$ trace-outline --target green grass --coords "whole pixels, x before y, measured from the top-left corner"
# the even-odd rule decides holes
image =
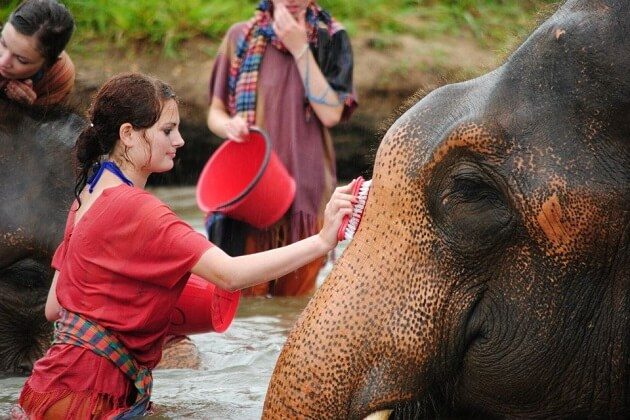
[[[500,48],[513,36],[521,36],[531,29],[537,11],[545,8],[557,0],[320,0],[319,4],[331,11],[348,29],[351,35],[365,31],[387,34],[409,33],[421,37],[428,37],[445,34],[471,33],[480,44]],[[182,41],[197,37],[206,37],[218,41],[233,22],[250,18],[258,0],[66,0],[62,2],[69,7],[75,17],[78,29],[72,44],[80,44],[84,41],[98,41],[123,47],[140,42],[163,48],[167,55],[173,55]],[[4,21],[12,9],[18,5],[20,0],[9,0],[0,7],[0,21]]]

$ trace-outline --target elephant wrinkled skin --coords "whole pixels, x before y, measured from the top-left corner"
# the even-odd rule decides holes
[[[568,1],[526,40],[501,68],[477,79],[437,89],[409,109],[387,132],[377,153],[370,196],[360,228],[321,289],[314,296],[290,334],[278,360],[265,401],[263,418],[361,418],[381,410],[393,410],[391,418],[474,416],[489,417],[629,417],[630,284],[630,1]]]
[[[17,106],[0,99],[0,320],[0,372],[22,373],[29,371],[34,361],[41,356],[50,344],[52,326],[44,318],[44,306],[53,273],[49,263],[57,245],[61,242],[68,209],[73,196],[74,176],[71,159],[71,149],[78,134],[84,123],[78,115],[59,110],[28,109]]]

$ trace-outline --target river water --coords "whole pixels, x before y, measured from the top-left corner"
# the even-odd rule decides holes
[[[276,360],[290,330],[308,301],[308,298],[243,298],[234,321],[228,330],[222,334],[212,333],[195,335],[191,337],[198,347],[202,356],[202,370],[158,370],[154,372],[153,401],[158,405],[158,413],[148,418],[161,419],[260,419],[266,391]],[[155,188],[151,191],[170,205],[176,213],[186,220],[198,231],[204,232],[203,216],[195,205],[194,188],[190,187]],[[0,377],[0,418],[5,418],[18,397],[26,377]],[[320,273],[318,284],[322,282],[332,267],[329,262]],[[339,256],[345,244],[340,244],[336,251]]]

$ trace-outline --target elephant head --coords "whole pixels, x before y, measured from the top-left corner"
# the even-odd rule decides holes
[[[34,361],[42,355],[50,343],[52,328],[44,316],[44,306],[53,273],[50,264],[52,256],[63,235],[67,213],[72,197],[74,177],[70,151],[84,123],[77,115],[63,111],[48,109],[26,109],[0,99],[0,372],[20,372],[30,370]]]
[[[385,410],[394,418],[473,416],[496,417],[628,417],[630,410],[630,0],[576,0],[567,2],[541,26],[499,68],[479,78],[437,89],[407,110],[385,134],[376,157],[372,187],[361,224],[355,236],[290,333],[276,365],[265,402],[263,418],[361,418]]]

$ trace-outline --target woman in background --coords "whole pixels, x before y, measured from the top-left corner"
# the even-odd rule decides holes
[[[54,105],[64,101],[74,86],[75,76],[74,66],[68,55],[64,50],[72,35],[74,28],[74,20],[67,8],[55,0],[25,0],[11,14],[0,35],[0,94],[11,100],[28,105]]]
[[[349,117],[356,106],[352,82],[353,60],[349,38],[342,26],[312,0],[262,0],[251,20],[233,25],[225,36],[214,65],[210,82],[210,107],[207,121],[210,130],[220,137],[240,141],[246,141],[249,126],[257,125],[269,134],[274,150],[296,182],[296,195],[292,206],[283,219],[266,230],[249,229],[245,243],[245,254],[274,248],[288,244],[311,235],[321,227],[324,205],[336,183],[336,174],[334,149],[328,128]],[[313,292],[317,275],[326,259],[322,258],[269,284],[262,284],[248,291],[250,295],[301,295]]]

